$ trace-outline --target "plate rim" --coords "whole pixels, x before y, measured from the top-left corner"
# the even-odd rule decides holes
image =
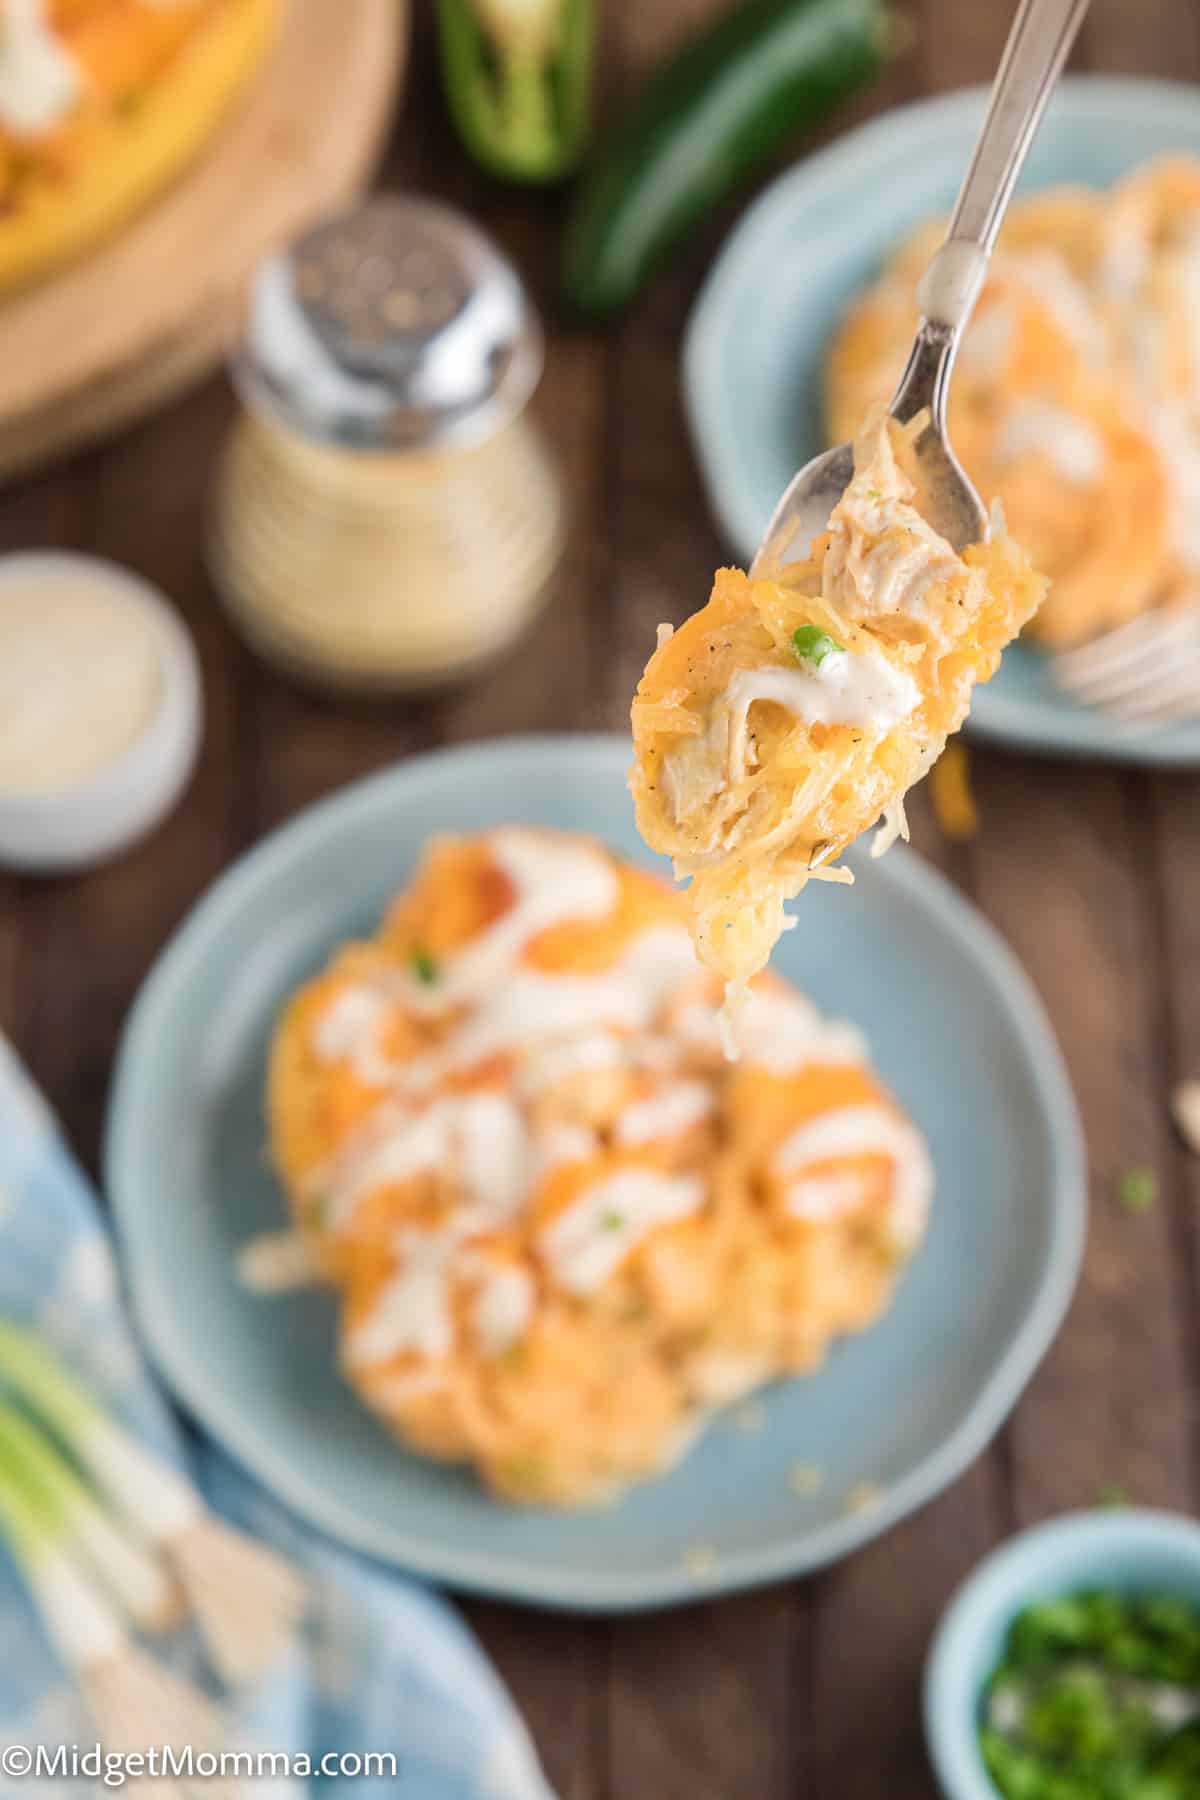
[[[723,242],[695,297],[685,326],[680,364],[683,405],[704,492],[723,536],[744,559],[752,553],[750,518],[758,511],[735,458],[711,455],[710,445],[724,440],[717,368],[723,354],[723,314],[744,281],[743,268],[754,265],[761,244],[777,241],[776,219],[790,219],[797,192],[870,179],[885,144],[894,158],[897,136],[906,142],[916,128],[938,132],[977,119],[990,90],[977,85],[902,103],[873,116],[828,145],[800,159],[773,179],[743,212]],[[971,715],[964,730],[974,739],[1015,746],[1034,754],[1181,769],[1200,765],[1200,721],[1186,723],[1160,735],[1124,737],[1110,728],[1094,741],[1080,737],[1077,721],[1067,714],[1028,719],[1026,705],[997,691],[981,696],[982,710]],[[1053,104],[1066,109],[1102,107],[1114,112],[1164,106],[1186,112],[1195,130],[1200,104],[1194,85],[1163,78],[1081,73],[1062,77]]]
[[[343,1501],[297,1471],[203,1379],[202,1367],[174,1337],[169,1289],[155,1280],[157,1266],[139,1229],[141,1179],[137,1141],[143,1083],[154,1064],[153,1043],[174,1008],[176,989],[252,893],[307,856],[333,822],[363,816],[430,779],[469,778],[473,768],[497,755],[594,767],[610,779],[623,779],[631,749],[625,737],[600,733],[527,735],[473,742],[412,756],[353,782],[303,809],[230,864],[187,910],[140,985],[121,1034],[107,1101],[102,1163],[133,1318],[149,1359],[174,1396],[220,1446],[293,1511],[340,1542],[420,1577],[472,1592],[563,1610],[616,1613],[690,1602],[806,1574],[843,1558],[927,1503],[961,1474],[1003,1425],[1055,1337],[1073,1295],[1083,1254],[1087,1207],[1086,1166],[1082,1126],[1061,1052],[1031,980],[995,927],[947,879],[914,852],[897,846],[878,867],[878,876],[921,905],[976,967],[1016,1040],[1039,1093],[1049,1155],[1049,1243],[1043,1269],[1015,1329],[967,1412],[907,1474],[890,1486],[878,1507],[751,1548],[723,1552],[713,1576],[699,1583],[679,1564],[647,1572],[553,1570],[519,1557],[437,1545],[347,1514]]]

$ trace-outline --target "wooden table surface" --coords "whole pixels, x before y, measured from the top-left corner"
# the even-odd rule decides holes
[[[921,1743],[917,1691],[925,1643],[949,1592],[989,1546],[1019,1526],[1094,1500],[1108,1483],[1149,1504],[1194,1510],[1200,1498],[1199,1160],[1189,1159],[1169,1127],[1167,1095],[1180,1074],[1200,1074],[1200,774],[1155,775],[978,750],[973,765],[984,829],[968,847],[943,848],[922,797],[913,808],[916,839],[1004,932],[1040,989],[1064,1048],[1086,1124],[1092,1171],[1092,1218],[1083,1282],[1061,1336],[1000,1438],[946,1494],[881,1540],[820,1577],[670,1613],[609,1621],[565,1618],[472,1601],[466,1611],[524,1708],[563,1800],[905,1800],[933,1793]],[[531,729],[619,728],[656,621],[680,618],[702,598],[723,550],[707,515],[680,411],[677,352],[685,313],[732,209],[615,329],[552,330],[541,410],[565,464],[574,509],[573,534],[552,610],[509,658],[475,688],[434,702],[357,711],[305,697],[259,666],[224,622],[203,571],[202,540],[207,481],[233,409],[221,379],[105,448],[0,493],[0,549],[56,544],[94,549],[144,572],[178,601],[201,648],[208,712],[203,762],[179,811],[144,844],[97,874],[45,882],[0,876],[0,1018],[94,1168],[115,1039],[138,982],[183,912],[232,859],[279,821],[354,777],[434,744]],[[561,202],[500,188],[474,173],[446,131],[424,22],[386,177],[466,204],[508,247],[549,309]],[[838,128],[919,94],[990,78],[1011,10],[999,0],[908,0],[916,43],[880,84],[837,120]],[[1075,60],[1079,67],[1200,78],[1200,14],[1189,0],[1096,0]],[[606,103],[714,0],[604,0]],[[1158,1205],[1134,1217],[1113,1202],[1114,1179],[1130,1165],[1153,1166],[1162,1182]]]

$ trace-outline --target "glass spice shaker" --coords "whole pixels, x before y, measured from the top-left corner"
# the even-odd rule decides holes
[[[526,407],[543,367],[541,327],[515,270],[476,227],[449,208],[410,196],[379,196],[313,230],[262,266],[253,287],[246,336],[231,365],[243,409],[219,469],[210,537],[210,565],[221,596],[245,636],[264,656],[299,675],[345,691],[405,692],[435,687],[475,671],[509,644],[542,605],[564,541],[564,503],[558,476]]]

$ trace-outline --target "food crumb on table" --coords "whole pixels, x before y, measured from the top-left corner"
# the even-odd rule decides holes
[[[689,1547],[684,1554],[683,1563],[686,1572],[693,1581],[701,1582],[712,1577],[716,1572],[718,1564],[717,1552],[711,1544],[698,1543]]]
[[[792,1464],[788,1477],[788,1484],[792,1491],[800,1497],[812,1497],[820,1491],[824,1484],[824,1472],[818,1466],[801,1462]]]
[[[1153,1170],[1143,1167],[1136,1167],[1128,1170],[1120,1176],[1117,1186],[1117,1198],[1120,1205],[1129,1213],[1140,1214],[1153,1207],[1158,1197],[1158,1180]]]
[[[1200,1078],[1192,1078],[1178,1082],[1171,1097],[1171,1111],[1176,1127],[1190,1150],[1200,1155]]]
[[[736,1430],[745,1435],[757,1435],[764,1429],[766,1421],[765,1407],[759,1402],[751,1400],[740,1404],[732,1413],[732,1421]]]

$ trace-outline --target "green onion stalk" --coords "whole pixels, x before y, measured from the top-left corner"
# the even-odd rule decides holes
[[[136,1596],[127,1594],[128,1610],[101,1590],[76,1554],[70,1535],[73,1501],[64,1491],[60,1505],[45,1508],[44,1469],[31,1481],[26,1466],[10,1461],[11,1442],[0,1453],[0,1535],[18,1565],[56,1654],[78,1682],[105,1747],[116,1753],[142,1752],[161,1744],[218,1752],[225,1744],[225,1723],[219,1708],[200,1690],[146,1654],[129,1636],[128,1623]],[[156,1800],[185,1800],[184,1789],[167,1780],[155,1786]],[[110,1589],[119,1586],[115,1570],[108,1572]]]
[[[34,1333],[0,1319],[0,1385],[18,1397],[30,1413],[51,1430],[136,1536],[166,1556],[194,1613],[218,1673],[229,1683],[249,1682],[261,1674],[294,1637],[307,1602],[307,1586],[300,1572],[274,1551],[239,1532],[211,1513],[191,1483],[125,1431]],[[8,1458],[0,1419],[0,1461]]]
[[[128,1534],[101,1505],[75,1470],[34,1426],[12,1407],[0,1403],[0,1464],[19,1473],[49,1531],[56,1532],[124,1609],[133,1623],[143,1630],[165,1629],[177,1620],[180,1612],[178,1589],[161,1560]]]
[[[582,155],[588,132],[594,25],[591,0],[437,0],[443,77],[448,106],[461,137],[476,159],[494,174],[525,183],[551,183],[571,173]]]

